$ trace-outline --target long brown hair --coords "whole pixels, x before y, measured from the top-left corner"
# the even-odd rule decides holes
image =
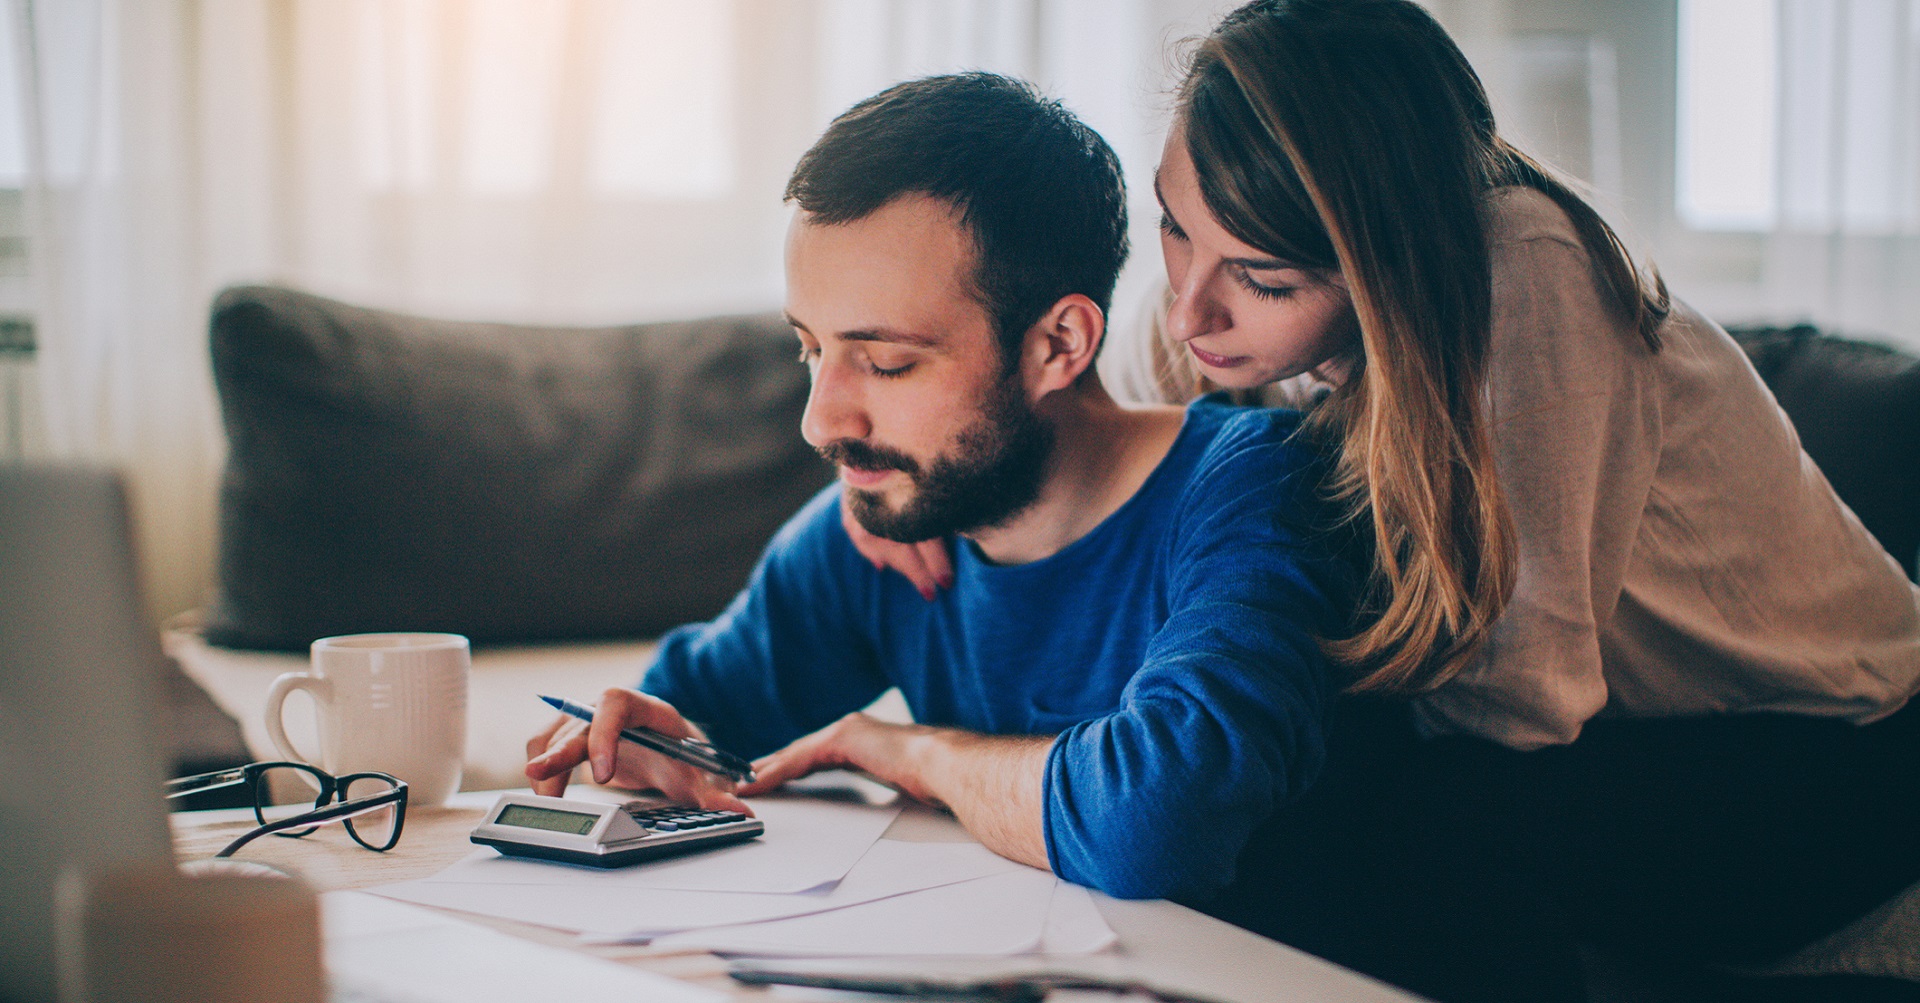
[[[1233,12],[1198,46],[1179,94],[1178,119],[1208,208],[1234,238],[1309,270],[1339,271],[1347,281],[1360,331],[1361,355],[1337,390],[1313,412],[1312,423],[1341,445],[1330,487],[1374,544],[1373,576],[1354,634],[1325,642],[1331,655],[1354,669],[1353,691],[1417,693],[1437,687],[1467,667],[1512,595],[1517,565],[1514,530],[1496,472],[1487,387],[1492,311],[1491,255],[1483,212],[1490,189],[1514,184],[1542,191],[1567,213],[1588,250],[1598,282],[1625,319],[1654,352],[1670,304],[1658,276],[1643,277],[1615,233],[1569,185],[1499,137],[1482,83],[1443,29],[1411,0],[1257,0]]]

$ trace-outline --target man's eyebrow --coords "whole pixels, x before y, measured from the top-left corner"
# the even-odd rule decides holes
[[[936,336],[893,328],[880,327],[837,332],[832,336],[842,341],[852,341],[901,344],[923,348],[937,348],[943,341]],[[798,330],[819,337],[791,314],[785,314],[786,323]]]
[[[835,335],[839,340],[904,344],[909,346],[923,348],[933,348],[941,344],[941,340],[935,336],[889,328],[876,328],[839,332]]]

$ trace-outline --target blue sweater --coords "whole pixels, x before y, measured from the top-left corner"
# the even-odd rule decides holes
[[[856,552],[840,524],[838,487],[821,492],[776,535],[744,590],[719,618],[669,633],[641,686],[704,725],[715,743],[747,756],[762,755],[865,705],[890,686],[899,686],[917,722],[1006,735],[1054,735],[1044,778],[1045,838],[1055,873],[1116,896],[1212,901],[1231,889],[1238,855],[1280,805],[1312,782],[1323,761],[1324,719],[1339,686],[1315,641],[1343,627],[1357,576],[1332,553],[1316,490],[1321,469],[1312,450],[1289,439],[1298,421],[1292,412],[1236,409],[1206,399],[1189,407],[1176,442],[1135,496],[1086,535],[1047,559],[1015,566],[992,565],[963,537],[954,548],[955,586],[929,603],[899,574],[877,571]]]

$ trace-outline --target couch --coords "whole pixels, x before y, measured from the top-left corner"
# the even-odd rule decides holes
[[[787,325],[773,314],[603,328],[552,328],[430,320],[354,306],[287,289],[257,286],[228,289],[214,302],[208,338],[230,450],[220,490],[219,595],[210,607],[165,633],[165,649],[240,725],[250,755],[271,755],[259,709],[273,676],[302,667],[309,642],[324,635],[394,630],[447,631],[468,635],[474,650],[467,788],[520,786],[523,741],[551,716],[538,691],[591,699],[608,686],[634,684],[650,657],[651,639],[674,625],[715,616],[739,588],[768,537],[832,476],[797,434],[808,386]],[[295,745],[313,741],[310,715],[290,710],[287,723]]]
[[[221,491],[220,596],[205,612],[166,631],[165,650],[245,733],[225,751],[229,758],[274,756],[259,715],[271,679],[304,666],[306,644],[321,635],[386,630],[458,631],[474,641],[467,789],[520,786],[524,740],[552,717],[535,692],[590,698],[606,687],[636,683],[661,630],[716,614],[745,580],[756,555],[776,527],[831,477],[797,434],[808,385],[786,325],[774,314],[607,328],[553,328],[437,321],[358,307],[286,289],[248,286],[225,291],[214,304],[209,341],[230,451]],[[1920,360],[1889,349],[1830,337],[1805,327],[1735,332],[1834,486],[1912,576],[1920,559]],[[1870,972],[1920,980],[1920,888],[1863,922],[1777,966],[1784,973]],[[287,729],[301,748],[312,748],[311,720],[290,710]]]

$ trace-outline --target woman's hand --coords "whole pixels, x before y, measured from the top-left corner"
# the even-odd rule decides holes
[[[619,731],[639,725],[675,737],[705,738],[700,731],[663,700],[632,690],[616,688],[604,691],[591,724],[565,714],[527,743],[528,762],[525,771],[536,794],[555,797],[564,795],[571,772],[579,763],[590,761],[594,782],[632,790],[658,789],[673,801],[694,804],[706,809],[723,809],[752,814],[751,809],[735,795],[733,781],[620,739]]]
[[[854,519],[848,508],[842,504],[841,511],[843,525],[858,552],[880,570],[891,569],[907,578],[927,601],[934,600],[938,590],[952,587],[954,580],[951,562],[944,540],[936,539],[909,544],[892,541],[871,534]]]

